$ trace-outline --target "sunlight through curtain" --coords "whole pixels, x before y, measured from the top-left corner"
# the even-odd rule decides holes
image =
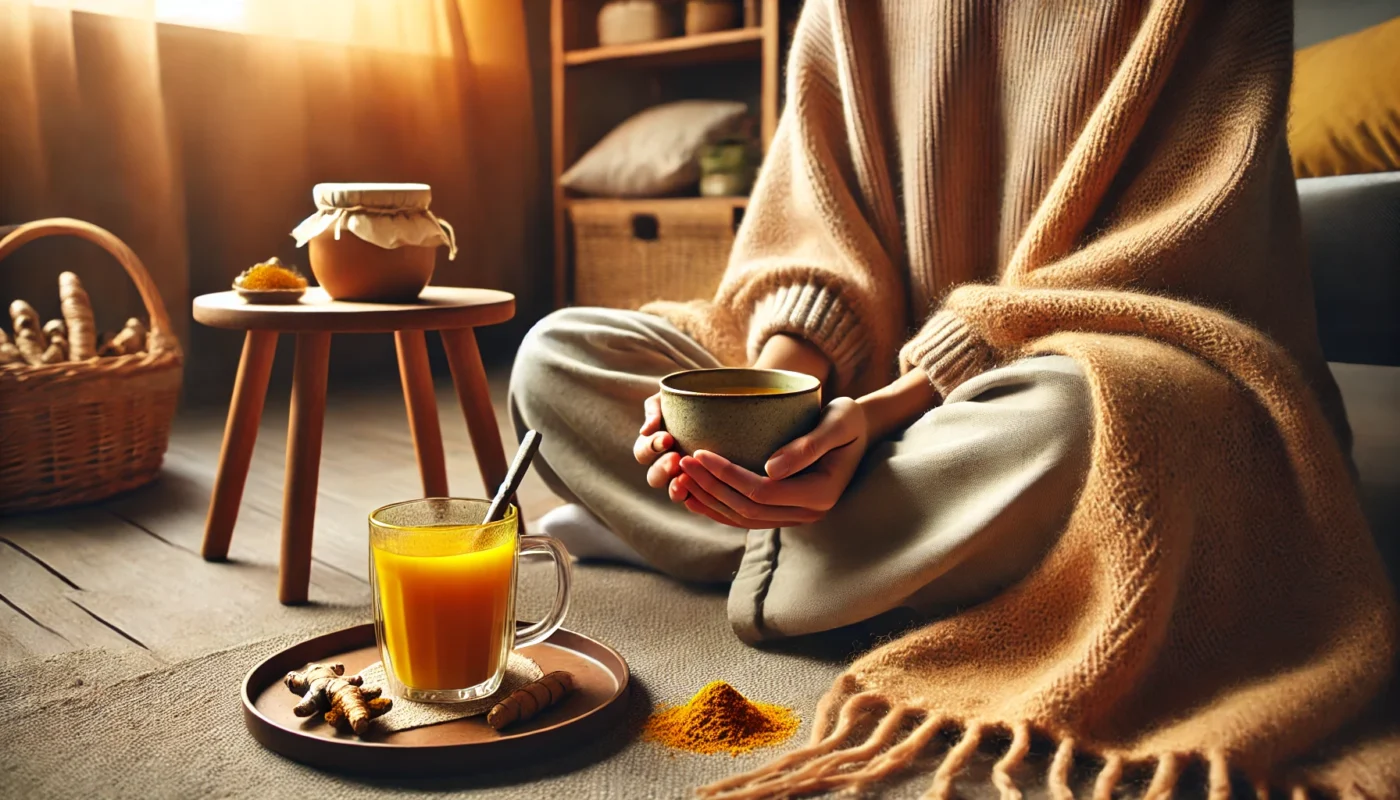
[[[197,379],[204,357],[226,374],[239,344],[192,327],[187,315],[192,295],[225,289],[240,270],[273,254],[305,268],[306,258],[287,234],[311,210],[310,187],[319,181],[421,181],[434,185],[434,211],[457,227],[464,251],[454,263],[440,257],[434,283],[496,287],[515,291],[526,309],[548,297],[547,252],[530,230],[547,230],[545,172],[539,158],[523,3],[453,0],[0,0],[0,225],[46,216],[76,216],[109,228],[133,247],[151,269],[190,352],[190,376]],[[44,314],[57,313],[56,273],[72,263],[93,291],[101,327],[117,327],[141,306],[120,275],[82,244],[39,242],[0,266],[0,300],[24,296]]]

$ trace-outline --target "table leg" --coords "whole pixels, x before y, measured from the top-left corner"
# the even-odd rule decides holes
[[[507,463],[494,411],[492,406],[484,367],[472,328],[440,331],[457,393],[464,414],[479,469],[489,496],[503,482],[507,471]]]
[[[395,332],[397,353],[410,431],[413,440],[425,497],[449,497],[444,451],[434,389],[424,334],[420,329]]]
[[[305,603],[308,598],[313,535],[321,452],[331,334],[326,332],[307,332],[297,334],[296,353],[287,444],[279,586],[279,600],[284,604]]]
[[[232,396],[202,543],[202,556],[209,561],[226,560],[236,521],[257,435],[278,336],[276,331],[249,330],[246,335]]]

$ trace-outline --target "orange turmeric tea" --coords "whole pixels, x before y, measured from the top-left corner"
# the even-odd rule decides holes
[[[408,688],[418,690],[447,690],[475,686],[496,677],[510,645],[505,632],[514,627],[513,601],[517,545],[515,519],[512,515],[503,522],[485,526],[427,526],[413,529],[410,535],[371,535],[378,618],[384,648],[394,674]]]

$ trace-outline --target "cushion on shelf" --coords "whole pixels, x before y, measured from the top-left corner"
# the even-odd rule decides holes
[[[699,179],[698,155],[701,148],[739,130],[748,107],[742,102],[711,100],[683,100],[652,107],[629,118],[610,132],[560,177],[562,185],[572,191],[589,195],[611,197],[652,197],[676,194],[694,185]]]

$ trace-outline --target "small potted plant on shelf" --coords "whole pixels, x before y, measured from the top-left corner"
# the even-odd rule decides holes
[[[750,136],[731,136],[705,146],[699,156],[701,175],[699,186],[700,195],[709,197],[744,196],[750,192],[755,179],[760,156],[754,141]]]

